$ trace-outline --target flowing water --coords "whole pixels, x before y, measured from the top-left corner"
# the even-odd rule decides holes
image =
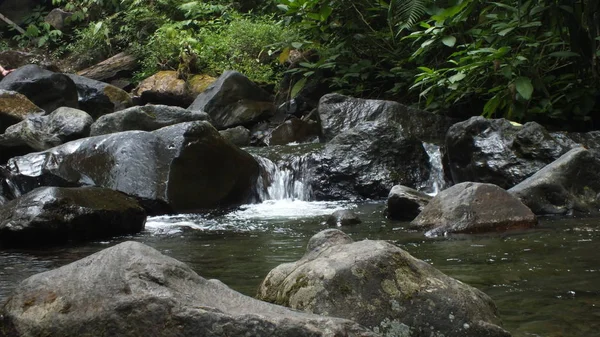
[[[263,160],[262,165],[269,179],[263,181],[260,192],[263,203],[244,206],[229,214],[216,216],[198,215],[184,215],[153,217],[148,219],[145,231],[135,236],[36,251],[28,250],[0,250],[0,300],[5,299],[20,281],[33,274],[53,269],[125,240],[135,240],[149,245],[164,253],[188,264],[201,276],[219,279],[240,292],[253,296],[260,282],[272,268],[282,263],[294,261],[300,258],[310,237],[328,227],[324,223],[327,215],[337,209],[350,208],[359,214],[364,223],[353,227],[341,228],[355,240],[371,239],[388,240],[453,277],[481,289],[493,298],[498,307],[505,326],[515,337],[534,336],[556,337],[563,336],[600,336],[600,224],[598,219],[543,218],[539,227],[531,230],[489,235],[465,235],[432,239],[424,237],[423,233],[406,230],[406,223],[387,220],[383,215],[384,202],[310,202],[310,191],[303,189],[302,175],[295,169],[280,168]],[[294,165],[302,167],[301,160]]]

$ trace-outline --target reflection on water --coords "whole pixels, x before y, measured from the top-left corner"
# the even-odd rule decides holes
[[[364,220],[361,225],[342,229],[356,240],[369,239],[389,240],[453,277],[479,288],[492,297],[498,306],[505,326],[515,336],[600,336],[600,227],[595,219],[543,219],[538,229],[501,235],[456,236],[449,238],[427,239],[420,233],[404,230],[403,223],[388,221],[382,217],[383,205],[376,203],[361,204],[305,202],[285,200],[244,207],[227,215],[216,217],[189,215],[149,218],[146,231],[138,236],[122,238],[108,242],[99,242],[40,251],[0,251],[0,298],[6,297],[19,281],[33,274],[55,268],[122,241],[132,239],[152,246],[164,253],[188,264],[201,275],[208,278],[218,278],[233,288],[249,295],[255,295],[257,285],[271,269],[282,263],[297,260],[303,253],[308,239],[317,232],[325,228],[324,221],[327,215],[339,208],[352,208]]]

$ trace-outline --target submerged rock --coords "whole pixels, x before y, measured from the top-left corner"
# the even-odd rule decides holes
[[[583,148],[575,148],[568,152],[508,191],[518,198],[536,214],[540,215],[551,214],[566,214],[579,213],[600,214],[600,201],[598,197],[600,193],[600,159],[591,152]]]
[[[27,192],[39,186],[98,186],[117,190],[140,199],[145,207],[153,214],[167,212],[188,212],[235,205],[248,201],[253,195],[253,187],[258,175],[258,164],[251,155],[225,141],[208,122],[189,122],[166,127],[152,132],[130,131],[78,140],[44,151],[11,159],[4,170],[14,188],[23,193]]]
[[[123,110],[101,116],[91,127],[91,135],[94,136],[132,130],[153,131],[168,126],[185,122],[200,121],[207,121],[209,118],[207,114],[203,112],[193,112],[180,107],[161,105],[146,105],[144,106],[136,106]]]
[[[117,336],[142,336],[167,337],[176,336],[250,336],[297,337],[332,336],[364,337],[377,335],[349,320],[300,313],[245,296],[232,290],[218,280],[207,280],[199,276],[186,265],[142,244],[134,242],[125,242],[60,268],[32,276],[21,283],[9,298],[1,312],[0,333],[6,336],[26,335],[32,337],[53,336],[76,337]]]
[[[533,121],[522,126],[514,126],[508,120],[502,119],[489,120],[482,117],[473,117],[466,121],[455,124],[449,129],[446,138],[446,150],[452,179],[456,183],[468,181],[491,183],[507,189],[517,184],[533,174],[568,151],[571,147],[549,133],[541,126]]]
[[[43,69],[36,65],[27,65],[17,69],[4,78],[0,83],[0,90],[16,91],[24,95],[36,105],[46,111],[53,111],[60,107],[67,107],[78,108],[78,98],[77,89],[74,82],[67,75],[58,73]]]
[[[362,222],[356,213],[350,210],[337,210],[332,214],[328,217],[326,222],[329,226],[333,227],[340,226],[349,226],[359,224]]]
[[[414,228],[421,229],[430,229],[425,235],[432,236],[443,235],[447,233],[478,233],[494,231],[502,231],[513,229],[529,228],[537,225],[537,219],[531,210],[515,197],[500,187],[492,184],[465,182],[453,186],[438,193],[411,223]]]
[[[331,228],[317,234],[310,239],[306,254],[297,262],[283,264],[272,270],[261,284],[257,298],[307,312],[346,318],[355,321],[389,337],[409,336],[413,337],[438,336],[454,337],[511,336],[499,326],[496,307],[488,296],[476,289],[445,275],[428,264],[413,257],[401,249],[384,241],[366,241],[355,242],[342,232]]]
[[[226,71],[212,84],[196,97],[194,101],[188,108],[188,110],[195,111],[203,111],[208,113],[217,129],[224,129],[242,125],[246,126],[253,123],[266,119],[275,112],[272,96],[259,87],[243,75],[234,71]]]
[[[37,246],[49,245],[71,241],[99,239],[113,236],[138,233],[143,229],[147,214],[135,199],[113,190],[102,188],[74,188],[40,187],[0,207],[0,246],[7,247]]]
[[[423,209],[430,201],[432,197],[409,187],[398,185],[393,186],[388,195],[387,202],[387,214],[390,219],[399,220],[412,220],[420,214]]]

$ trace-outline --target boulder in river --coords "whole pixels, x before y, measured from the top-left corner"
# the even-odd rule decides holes
[[[224,129],[234,127],[240,125],[247,126],[256,122],[266,119],[274,113],[275,109],[272,96],[246,77],[238,72],[234,71],[226,71],[212,84],[196,97],[194,101],[188,108],[188,110],[195,111],[203,111],[209,114],[213,122],[213,125],[218,129]]]
[[[78,108],[78,95],[76,86],[72,79],[67,75],[46,70],[36,65],[26,65],[15,70],[0,81],[0,90],[16,91],[24,95],[36,105],[46,111],[53,111],[60,107],[67,107]]]
[[[318,233],[310,239],[305,255],[296,262],[282,264],[271,271],[260,285],[257,298],[307,312],[351,319],[385,336],[394,337],[410,337],[441,336],[452,337],[511,336],[501,328],[495,305],[489,297],[480,291],[450,277],[388,242],[367,240],[356,242],[339,230],[330,229]]]
[[[310,176],[312,188],[318,200],[332,200],[364,198],[385,198],[388,194],[391,187],[397,184],[412,186],[418,186],[429,178],[430,170],[429,158],[421,142],[417,139],[404,133],[398,124],[385,121],[373,121],[362,123],[353,128],[342,132],[326,144],[317,161],[312,167]]]
[[[319,127],[316,122],[302,120],[294,117],[287,120],[272,130],[269,141],[269,145],[283,145],[294,142],[299,143],[314,140],[318,140],[319,132],[320,132]]]
[[[571,150],[530,177],[512,188],[508,191],[518,198],[536,214],[540,215],[557,214],[571,214],[575,213],[600,214],[600,158],[585,148],[580,147]]]
[[[0,133],[4,132],[6,128],[23,120],[32,115],[40,115],[44,113],[44,111],[29,100],[26,96],[14,91],[0,90]]]
[[[432,197],[424,193],[403,185],[394,185],[388,194],[387,203],[387,214],[390,219],[399,220],[412,220],[421,213],[424,207],[428,204]]]
[[[224,140],[208,122],[188,122],[166,127],[152,132],[130,131],[76,140],[48,150],[10,159],[3,171],[14,189],[25,193],[39,186],[94,186],[110,188],[138,198],[151,214],[170,212],[189,212],[241,204],[253,198],[253,188],[259,172],[258,164],[251,155]]]
[[[142,104],[160,104],[183,107],[187,107],[193,102],[197,95],[203,91],[217,79],[206,75],[195,75],[190,77],[188,81],[178,77],[177,71],[160,71],[155,74],[143,80],[135,90],[135,94],[139,97]]]
[[[40,246],[64,243],[70,241],[75,241],[107,238],[113,236],[138,233],[143,230],[146,218],[146,212],[135,199],[113,190],[102,188],[74,188],[40,187],[7,203],[0,207],[0,246],[7,247]]]
[[[250,131],[246,128],[242,126],[238,126],[236,127],[227,129],[219,131],[222,137],[226,139],[232,143],[240,147],[248,146],[251,140],[251,136]]]
[[[66,74],[71,78],[75,84],[77,89],[78,95],[79,108],[87,112],[95,119],[103,115],[124,109],[132,105],[132,100],[130,95],[123,90],[113,85],[78,75],[70,74]]]
[[[483,183],[465,182],[453,186],[438,193],[415,219],[411,222],[411,226],[417,229],[428,229],[427,236],[436,236],[448,233],[472,233],[495,232],[534,227],[538,222],[533,212],[514,196],[496,185]]]
[[[131,130],[152,131],[168,126],[180,123],[196,121],[207,121],[209,118],[207,114],[203,112],[190,111],[180,107],[161,105],[150,105],[136,106],[109,114],[104,115],[97,119],[91,127],[91,135],[94,136]]]
[[[92,117],[85,112],[77,109],[65,107],[61,107],[49,114],[44,116],[31,116],[24,120],[6,129],[5,133],[0,135],[0,149],[22,146],[27,146],[32,150],[28,152],[45,150],[73,140],[89,136],[90,131],[90,127],[93,122]]]
[[[507,189],[519,183],[570,150],[570,145],[565,143],[551,134],[541,126],[534,122],[527,123],[522,126],[515,126],[505,119],[488,119],[478,116],[451,126],[446,136],[446,152],[453,181],[457,183],[468,181],[491,183]]]
[[[340,210],[336,210],[327,218],[326,222],[330,227],[343,226],[349,226],[359,224],[362,222],[356,213],[351,210],[345,209]]]
[[[181,336],[209,336],[220,337],[243,336],[304,337],[326,336],[371,337],[378,336],[352,321],[342,319],[296,312],[286,308],[257,300],[236,292],[217,280],[207,280],[198,275],[185,264],[162,254],[154,249],[136,242],[126,242],[104,250],[60,268],[29,277],[16,288],[0,312],[0,334],[7,336],[25,336],[34,337],[51,336],[76,337],[119,336],[123,337],[146,336],[162,337]]]

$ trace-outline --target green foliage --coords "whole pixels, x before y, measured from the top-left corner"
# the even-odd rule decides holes
[[[62,37],[62,31],[54,29],[48,23],[44,22],[44,18],[47,14],[44,7],[38,6],[33,9],[33,11],[24,18],[24,25],[26,26],[25,33],[13,36],[13,40],[17,41],[18,45],[22,47],[33,44],[37,47],[45,47],[59,43]]]

